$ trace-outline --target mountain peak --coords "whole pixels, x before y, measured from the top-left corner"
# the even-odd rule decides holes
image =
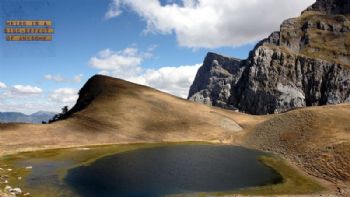
[[[208,52],[205,58],[208,61],[218,60],[219,61],[223,59],[235,61],[241,61],[240,59],[232,57],[228,57],[217,53],[212,52]]]
[[[141,85],[136,84],[120,79],[98,74],[91,77],[79,91],[79,96],[76,103],[70,110],[54,121],[65,119],[81,111],[86,109],[92,102],[99,103],[103,103],[108,100],[112,97],[114,98],[118,98],[118,95],[127,94],[129,95],[136,94],[140,91],[145,89],[149,89],[148,87]],[[104,100],[103,102],[96,100]]]
[[[350,0],[317,0],[313,5],[309,7],[306,11],[317,11],[324,12],[327,14],[335,15],[340,14],[346,14],[350,13]]]
[[[55,113],[54,112],[44,111],[38,111],[36,112],[31,114],[31,116],[35,116],[48,115],[55,115]]]

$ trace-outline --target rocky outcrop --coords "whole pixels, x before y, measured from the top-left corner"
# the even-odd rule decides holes
[[[274,32],[267,38],[258,43],[255,48],[251,51],[247,60],[241,60],[225,57],[212,53],[208,53],[203,65],[199,70],[189,93],[189,99],[193,101],[230,109],[234,109],[253,114],[263,114],[278,113],[301,107],[343,103],[350,102],[350,18],[346,15],[338,15],[349,13],[349,0],[335,0],[331,1],[318,0],[315,4],[309,7],[300,17],[286,20],[282,24],[279,32]]]
[[[327,14],[334,14],[332,15],[341,14],[346,14],[350,12],[350,2],[347,0],[317,0],[317,2],[308,8],[306,11],[318,11],[323,12]]]
[[[243,70],[241,67],[241,60],[233,58],[226,57],[212,53],[208,53],[207,57],[205,58],[203,66],[199,70],[196,76],[196,82],[191,86],[190,91],[191,98],[193,101],[209,105],[212,105],[230,109],[235,109],[234,106],[229,104],[229,100],[231,96],[231,84],[236,84],[239,79],[241,74]]]

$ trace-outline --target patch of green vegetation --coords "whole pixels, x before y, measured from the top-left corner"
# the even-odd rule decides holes
[[[283,177],[283,182],[278,184],[271,185],[253,188],[246,189],[238,191],[237,193],[247,195],[279,195],[284,194],[282,195],[291,194],[310,194],[319,192],[324,190],[325,188],[321,186],[318,182],[302,174],[295,169],[290,166],[283,160],[275,157],[267,156],[262,156],[260,159],[261,162],[275,170]]]

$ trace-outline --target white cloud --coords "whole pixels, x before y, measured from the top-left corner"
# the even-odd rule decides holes
[[[129,67],[133,67],[137,66],[141,63],[143,59],[141,55],[137,54],[137,49],[135,48],[127,48],[121,51],[115,52],[109,49],[106,49],[98,53],[97,56],[91,58],[89,64],[89,65],[95,68],[106,70],[112,70],[129,69]]]
[[[176,67],[162,67],[158,69],[143,69],[140,65],[145,58],[149,58],[153,56],[153,50],[158,46],[151,46],[146,51],[141,54],[137,48],[127,48],[123,50],[115,52],[109,49],[104,50],[100,52],[94,57],[90,59],[89,65],[100,70],[99,74],[107,75],[119,78],[140,84],[149,86],[174,95],[185,98],[187,97],[188,91],[194,79],[200,64],[190,65],[184,65]]]
[[[24,95],[32,95],[41,94],[43,92],[41,88],[35,86],[25,85],[16,85],[11,89],[11,93],[15,94]]]
[[[288,0],[240,0],[182,0],[182,5],[174,3],[162,5],[159,0],[113,0],[106,14],[107,18],[112,18],[120,15],[122,5],[135,11],[147,24],[146,32],[169,34],[173,33],[176,35],[179,45],[194,48],[211,48],[227,46],[237,46],[254,42],[267,36],[273,31],[278,30],[281,23],[285,19],[299,15],[301,11],[316,1],[314,0],[298,0],[294,1]]]
[[[0,83],[0,89],[4,89],[8,87],[7,86],[5,83],[1,82]]]
[[[62,105],[56,104],[50,102],[47,96],[41,88],[33,86],[27,85],[17,85],[8,88],[0,94],[0,111],[7,112],[20,112],[24,113],[29,114],[39,111],[49,111],[56,112],[60,111]]]
[[[80,75],[77,75],[73,77],[73,81],[76,83],[80,83],[81,82],[84,75],[82,74],[78,74]]]
[[[53,105],[45,100],[42,99],[38,100],[40,99],[36,100],[32,100],[17,102],[12,102],[8,100],[5,101],[3,100],[0,101],[0,111],[3,112],[21,112],[27,114],[31,114],[40,111],[60,112],[61,106],[57,106]]]
[[[51,80],[57,82],[63,82],[64,80],[64,78],[60,75],[54,75],[48,74],[43,77],[47,80]]]
[[[101,71],[100,74],[107,75],[114,77],[120,78],[128,81],[143,85],[146,85],[173,95],[178,96],[183,98],[187,98],[188,92],[190,87],[201,64],[196,64],[194,65],[186,65],[175,67],[162,67],[158,69],[148,69],[144,70],[138,74],[133,76],[125,76],[111,72],[105,71]]]
[[[196,64],[194,65],[187,65],[175,67],[162,67],[158,69],[153,69],[147,70],[142,74],[134,78],[130,78],[127,80],[145,85],[147,85],[165,92],[184,98],[187,98],[188,93],[190,87],[201,64]]]
[[[120,76],[131,77],[136,75],[142,71],[142,70],[139,66],[145,58],[150,58],[154,49],[153,45],[145,52],[139,52],[137,48],[127,48],[123,50],[116,52],[109,49],[104,49],[106,50],[101,51],[95,56],[90,59],[89,64],[91,67],[96,68],[102,70],[101,73],[107,73],[111,72],[115,76]]]
[[[59,103],[63,105],[67,105],[71,106],[77,101],[78,97],[78,91],[72,88],[61,88],[54,90],[52,94],[50,96],[51,100],[55,102]]]
[[[28,88],[28,86],[16,86],[16,88],[14,87],[9,88],[7,91],[0,94],[0,111],[9,112],[20,112],[24,113],[29,114],[39,111],[43,111],[60,112],[62,107],[67,105],[71,108],[75,103],[78,97],[77,93],[78,91],[74,89],[70,88],[61,88],[57,89],[50,93],[35,93],[40,91],[35,87]]]
[[[120,1],[118,0],[113,0],[109,5],[108,11],[107,11],[105,15],[105,19],[109,19],[120,15],[122,13],[120,9]]]
[[[80,83],[84,75],[82,74],[77,75],[73,77],[70,79],[71,78],[66,78],[58,74],[56,75],[54,75],[48,74],[44,76],[45,79],[51,81],[59,82],[64,83]]]

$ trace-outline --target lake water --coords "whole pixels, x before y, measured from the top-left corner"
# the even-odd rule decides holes
[[[202,192],[214,192],[231,191],[244,188],[272,184],[282,181],[280,175],[257,160],[265,153],[233,146],[193,145],[179,145],[177,146],[161,147],[144,149],[107,156],[95,161],[91,165],[78,167],[70,170],[65,178],[65,183],[73,190],[80,195],[86,197],[143,196],[161,196],[174,194],[178,194]]]

